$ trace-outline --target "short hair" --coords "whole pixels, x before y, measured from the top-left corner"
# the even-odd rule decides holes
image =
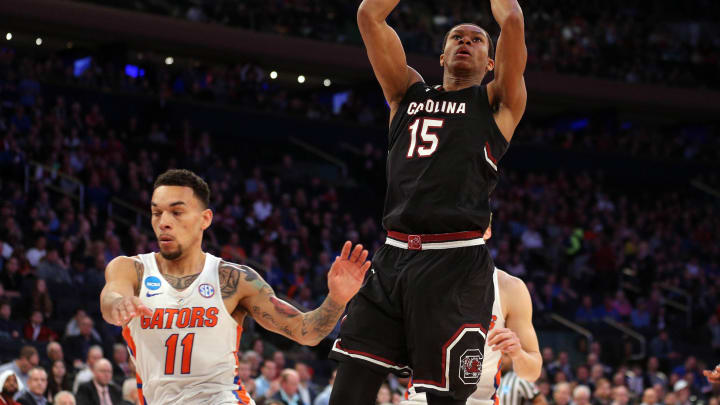
[[[444,36],[443,41],[441,47],[441,53],[444,53],[444,51],[449,35],[453,30],[459,26],[464,25],[471,25],[481,29],[485,36],[488,42],[488,57],[494,59],[495,55],[495,45],[489,33],[482,27],[474,23],[461,23],[454,26],[449,30],[447,32]]]
[[[289,376],[292,375],[297,375],[297,371],[296,370],[287,368],[282,371],[280,375],[281,382],[285,382],[287,381]]]
[[[38,352],[36,348],[32,346],[28,345],[22,347],[20,351],[19,358],[24,359],[29,359],[34,355],[38,355]]]
[[[574,388],[573,393],[573,398],[574,398],[580,394],[584,393],[585,394],[590,398],[591,392],[588,386],[584,385],[579,385]]]
[[[55,395],[53,399],[53,403],[55,404],[59,403],[60,399],[62,399],[62,397],[66,397],[68,396],[73,399],[73,402],[75,402],[75,398],[73,394],[69,391],[60,391]]]
[[[154,190],[161,186],[177,186],[188,187],[192,189],[195,197],[199,199],[205,208],[209,207],[210,191],[208,184],[199,176],[193,172],[185,169],[171,169],[158,176],[154,184],[153,190]]]
[[[130,400],[130,394],[134,391],[132,390],[137,390],[137,383],[136,379],[132,378],[128,378],[124,380],[122,387],[122,398],[128,401]]]
[[[47,372],[43,367],[39,366],[36,366],[34,367],[28,371],[28,375],[35,371],[40,371],[46,374],[47,377]]]

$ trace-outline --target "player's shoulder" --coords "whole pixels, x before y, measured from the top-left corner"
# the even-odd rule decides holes
[[[502,289],[507,290],[511,292],[521,290],[527,290],[525,283],[522,279],[511,275],[502,269],[496,268],[499,287]]]
[[[106,269],[132,269],[140,267],[141,268],[143,267],[143,263],[139,256],[127,256],[121,255],[114,258],[107,264]]]
[[[246,265],[220,260],[218,267],[219,281],[224,298],[234,294],[248,289],[260,291],[266,288],[271,291],[270,287],[265,282],[257,271],[251,267]]]

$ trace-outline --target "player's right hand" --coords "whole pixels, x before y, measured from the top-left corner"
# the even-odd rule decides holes
[[[111,318],[111,323],[117,326],[123,326],[133,318],[139,316],[145,315],[146,316],[152,316],[152,312],[148,307],[144,305],[138,297],[133,296],[131,297],[124,297],[118,298],[112,303]]]

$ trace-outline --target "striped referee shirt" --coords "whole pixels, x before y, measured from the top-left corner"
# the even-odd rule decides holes
[[[514,371],[509,371],[501,377],[501,382],[496,394],[499,398],[499,405],[527,405],[540,393],[534,384],[520,378],[517,375]]]

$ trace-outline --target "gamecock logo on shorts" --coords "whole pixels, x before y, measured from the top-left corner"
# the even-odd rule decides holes
[[[477,384],[481,376],[483,356],[479,349],[469,349],[464,352],[460,358],[459,369],[459,378],[464,384],[471,385]]]

